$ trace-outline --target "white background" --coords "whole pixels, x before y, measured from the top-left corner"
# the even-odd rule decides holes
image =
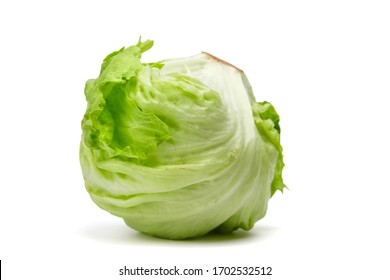
[[[259,278],[276,279],[390,279],[389,263],[390,257],[389,226],[390,202],[389,163],[390,29],[390,5],[388,1],[174,1],[1,1],[0,8],[0,163],[0,255],[3,279],[131,279],[117,275],[121,267],[189,267],[210,269],[214,266],[273,266],[273,276]],[[80,122],[86,107],[83,91],[85,81],[98,75],[100,64],[105,55],[121,47],[134,44],[140,35],[145,39],[154,39],[155,45],[144,57],[146,61],[193,55],[205,50],[245,70],[259,101],[268,100],[275,106],[281,117],[282,137],[286,165],[283,176],[290,190],[275,195],[270,202],[267,216],[249,233],[240,231],[225,237],[212,236],[190,241],[168,241],[145,236],[128,229],[121,220],[101,210],[93,204],[84,188],[78,160],[78,147],[81,134]],[[176,279],[210,279],[214,277],[182,277]],[[229,277],[229,279],[253,279],[258,277]]]

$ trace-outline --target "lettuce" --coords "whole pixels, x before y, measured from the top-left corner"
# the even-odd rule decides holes
[[[114,215],[122,218],[129,227],[150,235],[171,239],[182,239],[200,236],[212,231],[231,232],[240,228],[249,231],[266,213],[268,201],[275,192],[285,187],[282,177],[283,159],[280,138],[279,115],[269,102],[256,102],[250,85],[243,71],[207,53],[201,53],[192,57],[166,60],[155,63],[141,63],[141,54],[153,47],[153,41],[140,41],[136,45],[113,52],[106,57],[102,63],[99,78],[86,81],[85,94],[88,105],[82,123],[82,137],[80,147],[80,161],[87,191],[98,206]]]

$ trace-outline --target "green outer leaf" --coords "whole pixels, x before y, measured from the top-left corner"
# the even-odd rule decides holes
[[[283,157],[283,149],[280,143],[280,135],[279,116],[274,108],[271,103],[265,101],[263,102],[253,103],[252,108],[253,115],[255,123],[260,135],[262,136],[265,141],[272,143],[279,153],[278,159],[275,168],[274,178],[271,185],[271,196],[273,196],[277,190],[283,191],[283,189],[287,186],[283,183],[282,172],[284,166]]]
[[[139,73],[144,67],[140,61],[141,53],[152,47],[153,43],[152,41],[143,42],[139,41],[137,45],[111,53],[104,60],[101,69],[99,79],[87,81],[85,88],[85,93],[88,103],[87,111],[82,122],[83,136],[84,141],[89,148],[104,150],[106,157],[123,156],[135,161],[142,162],[147,158],[149,154],[155,151],[160,143],[171,138],[168,126],[156,116],[152,113],[144,112],[138,108],[132,96],[137,87]]]

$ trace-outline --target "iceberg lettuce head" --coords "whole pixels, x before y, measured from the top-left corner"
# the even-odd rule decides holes
[[[240,228],[249,231],[266,213],[268,201],[275,192],[285,187],[282,179],[283,159],[280,138],[279,115],[269,102],[256,102],[249,82],[243,71],[205,52],[190,57],[166,60],[155,63],[141,63],[141,54],[152,47],[153,41],[140,41],[136,45],[113,52],[106,57],[102,64],[99,77],[86,81],[85,94],[88,105],[82,123],[82,137],[80,147],[80,160],[86,188],[92,199],[98,206],[114,215],[122,218],[129,227],[150,235],[171,239],[182,239],[200,236],[212,231],[231,232]]]

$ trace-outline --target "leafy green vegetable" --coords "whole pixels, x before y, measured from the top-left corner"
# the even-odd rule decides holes
[[[141,63],[141,54],[152,47],[153,41],[148,40],[109,54],[103,61],[99,77],[86,83],[85,94],[88,104],[82,123],[83,133],[80,148],[80,160],[87,190],[95,203],[112,214],[123,218],[127,225],[139,231],[162,238],[181,239],[200,236],[212,231],[230,232],[239,228],[248,230],[265,215],[269,198],[278,190],[285,188],[282,178],[283,160],[280,138],[279,116],[273,106],[267,102],[256,103],[249,82],[241,70],[207,53],[185,58],[167,60],[155,63]]]

